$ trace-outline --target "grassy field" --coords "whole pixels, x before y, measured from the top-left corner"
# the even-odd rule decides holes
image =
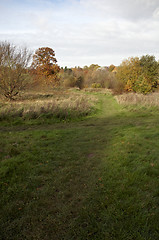
[[[43,115],[37,119],[26,119],[21,116],[14,117],[14,122],[2,117],[0,128],[0,194],[0,239],[5,240],[63,240],[159,240],[159,114],[158,110],[144,107],[128,109],[119,105],[111,95],[89,93],[84,96],[94,96],[99,99],[98,106],[99,110],[88,117],[67,121],[55,121],[53,116],[47,120]]]

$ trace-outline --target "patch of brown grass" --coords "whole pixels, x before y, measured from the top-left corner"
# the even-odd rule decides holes
[[[52,93],[31,94],[25,95],[22,100],[11,102],[1,102],[0,111],[0,119],[5,119],[9,117],[18,117],[34,119],[34,118],[38,118],[45,115],[64,119],[74,117],[78,117],[88,115],[92,110],[94,106],[98,99],[94,96],[89,96],[83,93],[79,92],[78,93],[71,91],[66,91],[64,92]]]
[[[112,94],[112,90],[111,89],[103,88],[86,88],[81,91],[86,92],[96,92],[106,94]]]
[[[127,93],[129,94],[125,94],[119,95],[115,97],[117,101],[119,104],[128,105],[134,105],[151,106],[159,106],[159,93],[153,93],[145,95],[141,94],[133,93]]]

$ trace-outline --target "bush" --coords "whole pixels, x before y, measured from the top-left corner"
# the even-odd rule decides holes
[[[71,87],[75,87],[76,83],[76,80],[74,76],[70,75],[71,76],[66,76],[65,80],[63,82],[64,87],[68,88]]]
[[[92,88],[102,88],[101,84],[99,83],[93,83],[92,86]]]

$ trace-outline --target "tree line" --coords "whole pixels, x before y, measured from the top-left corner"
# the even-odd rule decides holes
[[[42,47],[36,50],[33,55],[27,48],[20,48],[6,41],[4,42],[0,42],[0,94],[8,99],[12,100],[16,98],[20,92],[26,89],[39,88],[43,89],[47,88],[62,87],[78,87],[79,89],[91,87],[92,88],[105,88],[112,89],[114,93],[133,92],[146,94],[156,90],[159,84],[159,65],[154,56],[149,55],[145,55],[141,57],[133,57],[123,61],[119,66],[115,66],[112,64],[108,67],[101,67],[96,64],[91,64],[90,66],[70,68],[59,67],[55,56],[55,52],[52,48],[46,47]]]

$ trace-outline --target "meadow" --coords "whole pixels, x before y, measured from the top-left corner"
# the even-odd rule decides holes
[[[1,101],[0,108],[0,120],[8,120],[14,122],[15,118],[23,121],[27,119],[29,120],[36,119],[48,119],[50,118],[56,120],[67,120],[72,119],[79,118],[83,116],[86,116],[92,112],[94,105],[98,100],[93,96],[87,96],[81,93],[74,91],[66,90],[60,91],[55,90],[50,92],[43,92],[39,93],[33,92],[29,92],[22,94],[17,101]]]
[[[44,240],[153,240],[159,239],[159,128],[159,115],[158,106],[154,107],[140,103],[129,107],[119,104],[114,96],[106,92],[66,91],[66,92],[42,94],[37,95],[31,93],[13,103],[1,101],[0,106],[0,223],[0,240],[19,240],[23,239]]]

